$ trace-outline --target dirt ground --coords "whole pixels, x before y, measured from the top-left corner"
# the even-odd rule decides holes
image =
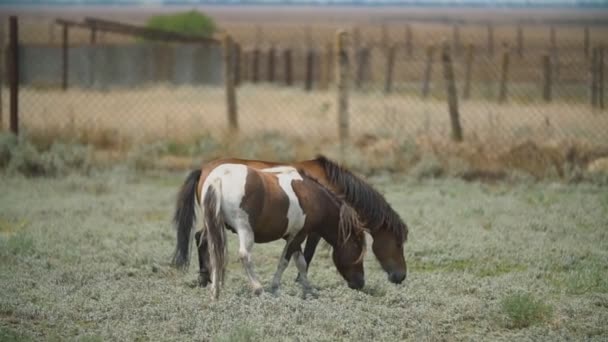
[[[366,285],[363,291],[350,290],[334,269],[327,249],[319,248],[310,270],[310,279],[318,289],[318,298],[302,299],[300,288],[294,283],[295,267],[291,264],[283,279],[282,289],[278,298],[266,293],[257,298],[248,290],[246,278],[236,256],[234,236],[230,237],[230,261],[225,289],[220,300],[212,303],[209,290],[195,287],[196,266],[181,274],[168,265],[174,244],[174,233],[170,223],[176,192],[186,174],[153,172],[143,175],[121,168],[85,176],[30,179],[2,174],[0,184],[0,340],[67,340],[90,341],[115,340],[197,340],[232,341],[269,340],[318,341],[351,340],[592,340],[608,340],[608,278],[607,193],[604,187],[588,184],[568,185],[548,182],[484,184],[453,179],[432,179],[420,181],[405,176],[381,177],[370,179],[410,226],[410,240],[405,247],[410,274],[401,286],[390,284],[370,251],[365,258]],[[282,242],[254,246],[254,263],[267,289],[277,264]]]

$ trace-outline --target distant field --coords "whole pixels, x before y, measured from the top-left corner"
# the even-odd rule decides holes
[[[590,185],[530,184],[507,184],[487,185],[447,179],[418,182],[407,178],[378,178],[373,181],[410,226],[410,240],[405,247],[410,274],[401,287],[389,283],[370,251],[365,258],[366,286],[361,293],[348,289],[335,270],[326,250],[320,247],[310,269],[310,280],[318,289],[318,299],[301,299],[292,264],[284,274],[281,294],[276,298],[266,293],[259,298],[252,295],[236,255],[234,235],[230,234],[229,265],[225,289],[219,302],[211,302],[209,290],[195,287],[196,269],[194,265],[183,275],[167,265],[175,242],[170,223],[174,197],[183,175],[161,173],[152,177],[115,171],[85,178],[76,176],[59,179],[32,179],[3,175],[0,184],[0,340],[180,340],[247,341],[255,340],[348,341],[493,340],[578,340],[603,341],[607,339],[608,304],[606,215],[608,204],[605,188]],[[276,268],[282,244],[255,245],[253,259],[266,289]]]
[[[222,133],[227,127],[224,90],[218,87],[159,87],[104,92],[73,89],[68,91],[25,89],[21,90],[21,125],[31,132],[38,134],[105,134],[120,142],[152,141],[157,139],[186,140],[210,133],[215,134]],[[506,147],[527,138],[543,142],[571,139],[584,139],[601,145],[605,144],[605,133],[608,128],[608,116],[592,111],[586,104],[558,101],[548,105],[540,105],[536,102],[522,104],[525,98],[500,105],[481,100],[462,101],[461,106],[461,120],[466,139]],[[246,85],[238,90],[239,125],[241,133],[247,135],[275,132],[286,137],[305,139],[309,142],[337,139],[337,122],[334,92],[317,91],[308,93],[296,88]],[[451,134],[447,104],[441,98],[422,101],[419,96],[402,93],[387,96],[376,92],[351,94],[351,130],[354,140],[366,134],[401,139],[426,136],[447,138]],[[5,101],[4,113],[8,113],[8,105]],[[5,115],[4,124],[8,128],[8,119]]]

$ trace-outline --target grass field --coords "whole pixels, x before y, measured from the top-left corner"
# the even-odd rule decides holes
[[[408,177],[380,177],[371,179],[410,226],[410,242],[405,246],[410,275],[401,287],[389,283],[370,252],[366,257],[366,287],[360,292],[348,289],[332,266],[327,250],[319,249],[310,272],[310,279],[318,289],[318,298],[301,299],[293,265],[288,268],[280,295],[255,297],[247,287],[246,278],[236,256],[234,236],[230,237],[230,262],[225,290],[220,301],[211,302],[209,289],[196,288],[196,266],[185,273],[176,272],[168,265],[175,238],[170,225],[174,196],[185,174],[154,172],[143,175],[119,168],[86,176],[29,179],[3,173],[0,182],[0,340],[66,340],[89,341],[114,340],[202,340],[227,341],[278,340],[386,340],[586,340],[605,341],[608,337],[608,284],[607,189],[590,184],[568,185],[553,183],[499,183],[492,185],[447,179],[417,181]],[[254,246],[254,262],[266,288],[275,269],[282,243]]]

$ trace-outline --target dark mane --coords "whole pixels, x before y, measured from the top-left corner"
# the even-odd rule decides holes
[[[324,170],[329,182],[337,187],[342,193],[345,201],[354,208],[365,222],[366,226],[373,231],[384,225],[388,229],[401,241],[407,241],[408,231],[407,225],[402,221],[400,217],[387,202],[383,195],[376,191],[373,187],[351,172],[325,157],[320,154],[315,160],[319,163]]]
[[[351,223],[343,226],[350,229],[346,231],[339,231],[339,235],[347,239],[353,232],[353,228],[357,227],[361,228],[361,232],[363,232],[364,228],[363,222],[361,222],[356,211],[339,195],[335,193],[317,180],[313,177],[309,175],[303,170],[298,170],[298,172],[303,178],[311,181],[320,187],[331,199],[337,207],[341,210],[343,210],[343,206],[347,206],[352,211],[355,221],[349,222]],[[365,243],[365,240],[362,241]]]

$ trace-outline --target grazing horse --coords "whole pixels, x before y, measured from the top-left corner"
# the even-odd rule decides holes
[[[218,297],[223,282],[226,264],[226,228],[236,232],[239,242],[239,256],[255,294],[262,293],[262,287],[254,271],[251,252],[254,243],[271,242],[282,238],[287,240],[271,285],[274,292],[279,288],[281,276],[293,255],[305,295],[311,288],[307,279],[307,266],[301,250],[301,244],[308,234],[316,233],[333,247],[333,260],[339,272],[351,288],[359,289],[364,286],[363,256],[366,250],[363,226],[354,210],[330,191],[315,180],[299,172],[295,168],[283,166],[257,170],[242,164],[221,164],[210,171],[202,184],[197,183],[201,170],[192,172],[182,187],[179,198],[176,219],[179,237],[176,255],[188,256],[191,232],[195,217],[196,202],[202,210],[204,235],[197,234],[199,244],[203,243],[202,235],[208,247],[214,298]]]
[[[229,163],[246,165],[253,168],[261,169],[283,165],[289,165],[307,174],[332,191],[342,197],[345,202],[355,209],[360,217],[365,223],[373,239],[372,250],[380,264],[387,274],[389,281],[399,284],[406,278],[407,270],[403,247],[408,235],[408,227],[386,201],[384,197],[369,184],[349,171],[323,156],[319,156],[315,159],[302,161],[289,164],[283,164],[265,161],[229,158],[210,161],[204,164],[199,173],[198,183],[200,188],[213,169],[219,165]],[[209,257],[205,237],[199,235],[196,240],[201,242],[198,247],[200,270],[200,286],[206,286],[209,281],[209,277],[207,265]],[[312,234],[307,238],[304,253],[307,265],[309,265],[319,240],[318,236]],[[173,263],[180,268],[188,265],[188,255],[175,252]],[[180,236],[178,231],[178,243],[189,237]]]

